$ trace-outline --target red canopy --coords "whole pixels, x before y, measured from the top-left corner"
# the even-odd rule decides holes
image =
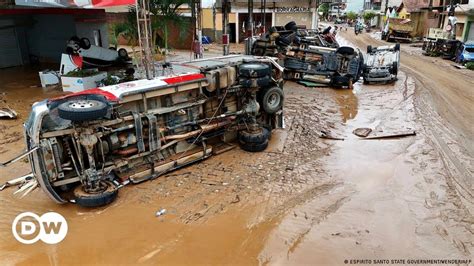
[[[51,7],[74,8],[100,8],[116,6],[131,5],[135,5],[137,0],[15,0],[15,4],[21,6],[47,7]]]

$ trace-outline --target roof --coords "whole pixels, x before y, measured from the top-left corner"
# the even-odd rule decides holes
[[[418,11],[423,8],[427,8],[429,5],[429,1],[419,0],[403,0],[397,11],[398,12],[405,7],[408,13],[409,12],[414,12]]]

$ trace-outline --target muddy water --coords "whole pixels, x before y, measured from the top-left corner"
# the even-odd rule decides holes
[[[260,261],[278,265],[321,264],[344,264],[346,259],[405,259],[428,258],[456,258],[471,259],[473,250],[472,239],[473,217],[467,206],[460,203],[466,200],[462,194],[456,193],[456,186],[448,176],[450,171],[430,140],[431,134],[420,121],[427,114],[415,106],[415,80],[401,72],[395,85],[377,86],[364,86],[358,83],[353,91],[339,90],[334,92],[343,124],[340,130],[345,139],[336,143],[330,156],[321,158],[323,172],[339,183],[327,192],[290,210],[270,235],[260,256]],[[352,134],[353,130],[359,127],[368,127],[374,130],[373,134],[386,134],[416,130],[417,136],[380,140],[364,140]]]

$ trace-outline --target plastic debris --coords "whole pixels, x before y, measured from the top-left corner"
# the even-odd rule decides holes
[[[162,209],[158,211],[157,211],[155,215],[157,217],[164,215],[166,213],[166,209]]]

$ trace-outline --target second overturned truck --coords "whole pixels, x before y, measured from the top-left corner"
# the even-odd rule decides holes
[[[363,79],[365,84],[372,83],[389,83],[393,82],[397,80],[398,71],[400,63],[400,44],[396,44],[391,46],[387,46],[373,47],[369,45],[367,48],[367,55],[363,66],[362,73]]]
[[[171,73],[149,80],[139,80],[106,87],[97,88],[35,103],[30,116],[25,124],[25,133],[28,152],[22,155],[28,155],[32,170],[31,188],[39,185],[48,196],[58,203],[73,202],[86,207],[105,206],[116,198],[119,187],[129,183],[138,183],[155,178],[165,173],[204,159],[229,149],[232,141],[237,140],[244,150],[252,152],[262,151],[267,147],[272,128],[281,127],[283,122],[283,107],[282,68],[270,58],[246,56],[228,56],[219,58],[200,60],[174,65]]]

